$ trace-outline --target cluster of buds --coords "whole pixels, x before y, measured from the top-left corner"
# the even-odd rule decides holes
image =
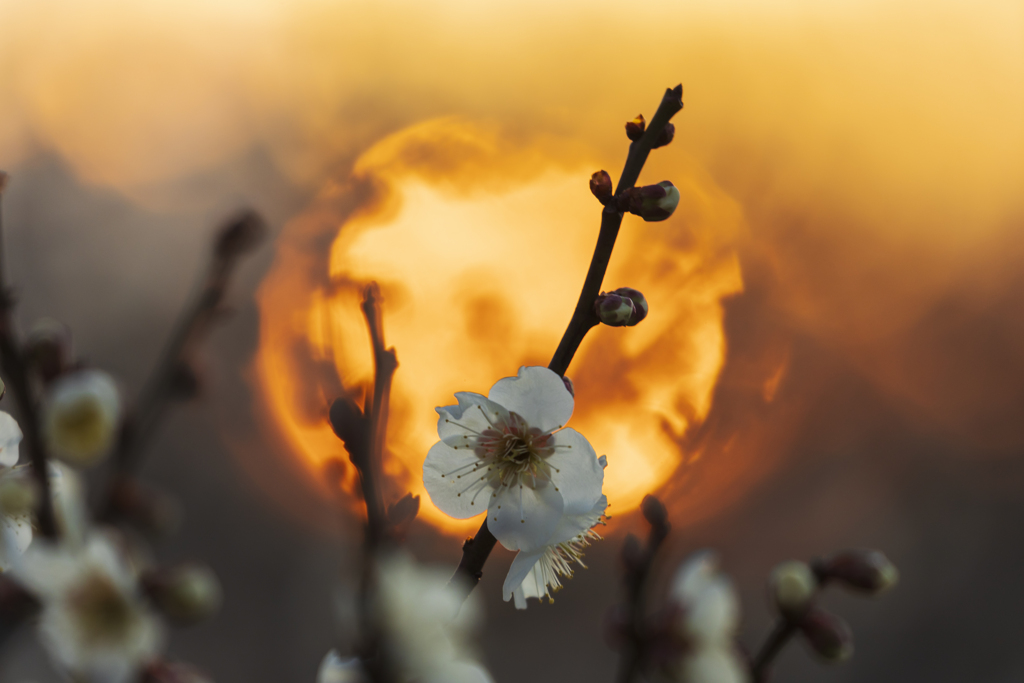
[[[610,176],[606,171],[602,170],[593,174],[590,180],[590,190],[602,204],[612,206],[620,212],[628,212],[641,217],[648,222],[657,222],[665,220],[671,216],[677,208],[680,197],[678,189],[669,181],[663,181],[654,185],[630,188],[614,195]]]
[[[844,551],[825,560],[818,560],[810,564],[800,561],[787,561],[775,567],[769,578],[769,590],[771,601],[782,617],[798,629],[815,652],[827,661],[844,661],[853,653],[852,631],[843,619],[817,606],[816,601],[821,588],[825,583],[833,581],[847,588],[870,595],[876,595],[895,585],[898,579],[898,570],[881,552],[873,550]]]
[[[642,293],[635,289],[623,287],[610,292],[602,292],[594,303],[594,311],[602,323],[611,326],[635,326],[646,317],[648,312],[648,304]]]

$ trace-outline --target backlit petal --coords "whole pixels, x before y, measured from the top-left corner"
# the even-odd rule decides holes
[[[564,500],[564,509],[570,514],[584,514],[590,511],[602,494],[604,471],[593,448],[581,434],[570,428],[559,431],[554,436],[555,453],[546,459],[551,468],[551,478]]]
[[[574,400],[565,385],[560,375],[544,367],[538,366],[528,367],[524,366],[519,369],[518,376],[500,379],[491,389],[488,395],[489,399],[522,416],[530,427],[535,427],[545,432],[561,428],[567,423],[573,412]]]
[[[487,524],[491,532],[502,545],[510,550],[535,549],[543,546],[557,525],[562,515],[563,507],[562,495],[549,482],[540,482],[537,486],[531,487],[525,484],[515,484],[498,488],[497,497],[492,498],[488,509]]]
[[[486,472],[480,470],[482,463],[472,450],[455,449],[439,441],[429,451],[423,467],[424,485],[434,505],[447,515],[459,519],[471,518],[485,511],[492,496],[491,486],[481,478]]]

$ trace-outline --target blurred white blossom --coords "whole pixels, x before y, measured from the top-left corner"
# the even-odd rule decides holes
[[[327,654],[322,661],[317,674],[316,683],[370,683],[358,658],[342,659],[336,650],[332,649]]]
[[[33,537],[30,514],[23,506],[11,504],[4,506],[0,500],[0,523],[3,527],[3,541],[0,545],[0,571],[6,571],[10,568],[15,557],[24,552],[31,542]],[[27,468],[15,467],[19,458],[18,447],[23,436],[20,428],[12,416],[0,410],[0,494],[13,487],[31,487],[26,477],[30,474]],[[6,491],[10,494],[17,491]]]
[[[406,555],[395,553],[382,558],[379,564],[377,594],[377,613],[388,650],[388,661],[397,667],[401,680],[417,683],[490,683],[492,679],[484,667],[473,661],[472,634],[479,628],[480,610],[472,598],[463,604],[460,595],[447,588],[447,572],[422,568]]]
[[[109,452],[118,429],[121,412],[121,399],[115,382],[108,374],[99,370],[92,369],[79,371],[62,376],[54,382],[44,404],[42,418],[42,432],[48,448],[53,455],[75,466],[84,467],[94,464]]]
[[[42,607],[38,628],[41,641],[56,663],[81,683],[126,683],[133,680],[143,666],[158,654],[163,642],[162,624],[140,595],[137,574],[120,546],[108,535],[93,530],[80,542],[66,540],[56,543],[38,538],[14,566],[12,573],[15,579],[40,600]]]
[[[560,375],[544,367],[521,367],[517,376],[500,379],[486,396],[467,392],[455,393],[459,405],[437,407],[440,441],[431,448],[424,463],[424,484],[434,504],[448,515],[460,519],[473,517],[486,510],[488,530],[509,550],[537,550],[547,544],[566,511],[591,509],[601,496],[603,470],[590,443],[575,430],[564,428],[572,413],[575,402]]]
[[[685,683],[745,683],[748,679],[747,669],[735,649],[734,638],[739,620],[739,601],[730,580],[717,571],[718,565],[716,556],[711,551],[702,551],[691,556],[678,570],[670,591],[670,599],[674,601],[679,609],[679,615],[676,625],[676,635],[686,644],[675,668],[677,677]]]

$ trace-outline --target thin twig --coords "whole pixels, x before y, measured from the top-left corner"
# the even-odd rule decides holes
[[[114,477],[102,516],[109,516],[112,512],[114,494],[121,483],[132,478],[140,465],[142,452],[169,406],[174,400],[194,395],[197,380],[190,365],[190,356],[195,346],[222,315],[221,307],[229,281],[241,257],[259,243],[265,231],[263,220],[255,212],[245,211],[232,218],[217,235],[210,264],[203,276],[199,294],[181,315],[155,368],[140,394],[133,411],[125,418],[113,457]]]
[[[784,616],[780,616],[765,642],[760,649],[751,665],[752,683],[765,683],[768,679],[770,671],[769,667],[790,639],[798,630],[798,626],[795,621]]]
[[[652,495],[647,495],[640,508],[651,527],[645,549],[641,549],[638,544],[634,545],[635,539],[631,534],[623,548],[623,558],[625,566],[625,581],[627,602],[625,643],[616,679],[617,683],[631,683],[639,672],[643,662],[646,637],[644,622],[648,579],[657,553],[670,531],[666,509],[662,503]]]
[[[548,367],[559,374],[564,375],[587,332],[600,323],[593,309],[606,273],[624,215],[609,203],[602,211],[601,224],[597,242],[585,280],[573,314]],[[648,127],[640,138],[631,143],[624,168],[615,191],[618,194],[634,186],[650,152],[665,126],[676,113],[682,109],[682,86],[678,84],[675,88],[667,89],[659,106]],[[463,546],[463,556],[448,586],[457,587],[467,596],[480,581],[483,567],[495,543],[495,538],[488,529],[486,517],[475,537],[467,540]]]
[[[38,486],[40,494],[36,517],[39,535],[54,539],[58,533],[54,513],[45,446],[41,437],[39,417],[36,404],[33,399],[26,364],[14,332],[12,316],[14,300],[5,280],[2,220],[2,203],[0,203],[0,368],[13,392],[20,416],[20,424],[24,437],[24,443],[30,454],[33,475]],[[0,171],[0,202],[8,175]]]

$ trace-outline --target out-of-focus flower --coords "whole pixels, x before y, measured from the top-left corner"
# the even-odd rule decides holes
[[[163,629],[161,623],[142,598],[134,569],[121,549],[110,536],[92,531],[80,544],[69,541],[57,543],[38,539],[26,552],[12,570],[12,576],[43,604],[38,627],[41,640],[54,661],[82,683],[126,683],[134,679],[142,668],[159,653],[163,640]]]
[[[322,661],[317,674],[316,683],[369,683],[369,679],[360,661],[356,658],[342,659],[336,649],[331,649]]]
[[[594,541],[603,538],[592,528],[602,523],[607,505],[607,498],[603,495],[591,509],[579,514],[567,511],[547,544],[538,550],[519,552],[513,561],[503,587],[505,602],[513,598],[516,609],[527,609],[527,598],[547,599],[552,602],[551,593],[560,590],[562,586],[561,579],[570,579],[573,574],[573,562],[586,569],[583,559],[583,551]]]
[[[457,393],[458,405],[439,407],[438,431],[441,440],[431,448],[424,463],[424,484],[435,506],[454,518],[470,518],[486,510],[488,530],[510,550],[534,550],[547,544],[566,510],[591,509],[601,496],[603,469],[590,443],[575,430],[563,428],[573,412],[574,400],[558,374],[544,367],[521,367],[517,376],[501,379],[491,389],[488,396],[466,392]]]
[[[855,550],[840,553],[816,565],[824,578],[837,580],[848,587],[873,595],[880,593],[894,586],[898,581],[899,573],[896,567],[882,552],[875,550]]]
[[[674,668],[679,680],[689,683],[742,683],[748,680],[747,670],[735,649],[733,641],[739,619],[739,602],[731,582],[717,571],[718,564],[716,556],[711,551],[702,551],[692,556],[679,568],[671,588],[670,597],[679,609],[675,635],[683,642],[682,653]]]
[[[657,184],[631,189],[628,194],[629,202],[628,210],[649,222],[663,221],[671,216],[677,208],[680,197],[678,189],[669,181],[663,181]]]
[[[119,424],[121,408],[120,396],[114,381],[108,374],[98,370],[82,370],[59,378],[53,383],[44,406],[42,421],[43,436],[52,454],[70,464],[81,467],[93,465],[106,455],[112,444]]]
[[[849,658],[853,652],[853,639],[851,630],[844,620],[839,617],[819,608],[815,608],[802,618],[799,625],[808,642],[817,654],[827,661],[840,662]]]
[[[6,412],[0,411],[0,522],[3,526],[3,537],[0,543],[0,571],[5,571],[11,567],[14,557],[24,552],[31,542],[33,537],[30,514],[30,509],[34,502],[31,497],[34,490],[28,478],[29,473],[27,467],[15,468],[19,458],[18,446],[22,438],[22,432],[14,418]],[[31,498],[25,501],[22,494],[26,494]]]
[[[818,587],[818,583],[811,569],[806,563],[794,560],[781,563],[774,568],[769,579],[769,589],[772,600],[781,613],[793,616],[801,614],[809,607]]]
[[[472,599],[463,604],[458,594],[446,587],[447,572],[424,570],[406,555],[394,554],[380,559],[377,591],[378,617],[389,655],[387,660],[397,667],[400,680],[418,683],[490,683],[492,679],[486,670],[472,659],[471,636],[478,628],[479,609]]]
[[[142,584],[146,593],[161,611],[165,615],[175,624],[186,625],[200,622],[213,616],[220,608],[222,601],[222,590],[216,574],[207,566],[199,564],[184,564],[147,573],[142,578]]]

